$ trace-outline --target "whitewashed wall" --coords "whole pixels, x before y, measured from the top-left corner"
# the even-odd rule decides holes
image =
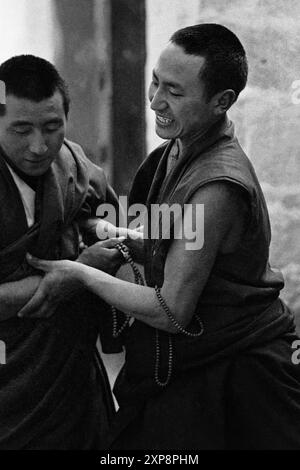
[[[0,0],[0,29],[1,33],[0,50],[0,63],[14,55],[25,54],[31,54],[38,55],[48,60],[53,61],[55,57],[57,47],[59,47],[60,39],[59,31],[55,27],[55,17],[52,0]]]

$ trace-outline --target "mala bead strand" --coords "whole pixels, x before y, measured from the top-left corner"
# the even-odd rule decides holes
[[[190,337],[199,337],[203,334],[204,330],[204,328],[203,324],[201,320],[197,314],[195,314],[195,319],[196,317],[197,321],[201,328],[199,332],[195,333],[190,332],[184,329],[185,328],[181,325],[179,323],[174,317],[170,310],[161,294],[161,292],[160,288],[156,285],[154,288],[156,293],[157,298],[162,308],[165,312],[170,320],[177,330],[181,332],[183,334]]]
[[[123,243],[120,243],[116,245],[116,247],[123,256],[126,262],[129,263],[133,271],[135,278],[135,283],[141,285],[145,285],[143,277],[134,262],[130,254],[130,252],[127,246]]]
[[[171,335],[169,333],[168,338],[169,347],[168,350],[168,368],[167,377],[165,381],[163,383],[159,378],[160,356],[159,332],[157,329],[156,329],[156,350],[155,371],[155,381],[158,386],[163,387],[167,386],[170,381],[172,373],[173,365],[173,343]]]
[[[164,382],[159,378],[160,361],[161,353],[160,349],[159,330],[155,328],[155,365],[154,376],[155,382],[159,387],[163,387],[167,386],[171,379],[173,368],[173,341],[172,336],[168,333],[168,365],[167,376]],[[196,333],[189,332],[175,319],[161,294],[160,288],[155,286],[155,290],[157,298],[162,308],[174,326],[184,335],[192,337],[198,337],[202,335],[204,330],[203,324],[200,318],[196,314],[195,316],[201,328],[200,332]],[[122,255],[124,259],[131,267],[133,271],[136,285],[145,285],[143,277],[134,262],[130,254],[128,247],[123,243],[118,243],[116,247]],[[131,316],[127,314],[124,323],[118,328],[117,312],[115,307],[111,306],[113,318],[113,337],[116,338],[123,332],[130,322]]]
[[[112,335],[114,339],[118,338],[125,329],[129,323],[131,317],[129,316],[131,315],[126,315],[125,321],[124,322],[118,330],[118,326],[117,313],[115,306],[111,306],[112,313],[113,317],[113,330]]]
[[[134,262],[130,254],[128,247],[123,243],[117,243],[116,247],[122,255],[124,259],[131,267],[133,271],[136,284],[140,285],[144,285],[144,281],[143,277]],[[127,314],[124,322],[118,330],[117,312],[115,307],[111,306],[112,313],[113,319],[113,330],[112,334],[113,338],[118,338],[125,329],[130,322],[131,316]]]

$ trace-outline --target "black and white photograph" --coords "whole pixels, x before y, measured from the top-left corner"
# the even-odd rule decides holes
[[[0,0],[0,451],[88,451],[95,464],[134,467],[149,464],[202,464],[202,451],[257,451],[300,450],[300,3],[296,0]],[[37,452],[13,453],[34,458]]]

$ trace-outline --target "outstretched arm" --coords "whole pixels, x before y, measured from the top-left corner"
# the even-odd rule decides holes
[[[192,243],[187,237],[173,241],[169,250],[165,266],[164,281],[161,291],[163,297],[177,321],[184,326],[189,324],[202,291],[210,274],[218,252],[229,252],[234,250],[235,246],[240,240],[244,230],[245,210],[243,199],[236,196],[240,193],[233,190],[228,184],[214,183],[207,186],[198,191],[190,202],[191,210],[193,204],[204,204],[204,227],[202,216],[198,220],[194,220],[196,237],[201,240],[204,228],[204,242],[203,247],[195,245],[196,249],[188,249],[187,243]],[[150,287],[141,286],[117,279],[99,270],[68,261],[54,262],[32,260],[32,265],[47,272],[44,281],[48,290],[54,280],[58,282],[68,282],[74,286],[83,286],[101,297],[108,303],[153,327],[172,332],[177,332],[158,302],[154,289]],[[23,310],[22,314],[28,314],[38,310],[37,316],[46,314],[46,308],[43,312],[43,294],[40,289],[33,299]],[[187,211],[185,215],[188,221],[192,221],[191,214]]]

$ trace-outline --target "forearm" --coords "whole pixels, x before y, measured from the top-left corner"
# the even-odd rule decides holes
[[[86,266],[82,266],[81,271],[81,278],[84,285],[87,289],[99,296],[109,304],[114,306],[125,313],[130,314],[135,318],[155,328],[170,332],[176,332],[165,313],[162,309],[157,299],[154,288],[137,285],[115,278],[103,272]]]
[[[39,285],[41,278],[40,276],[31,276],[26,278],[19,281],[6,283],[0,285],[0,321],[3,321],[13,316],[16,316],[18,312],[31,298],[34,294]]]

